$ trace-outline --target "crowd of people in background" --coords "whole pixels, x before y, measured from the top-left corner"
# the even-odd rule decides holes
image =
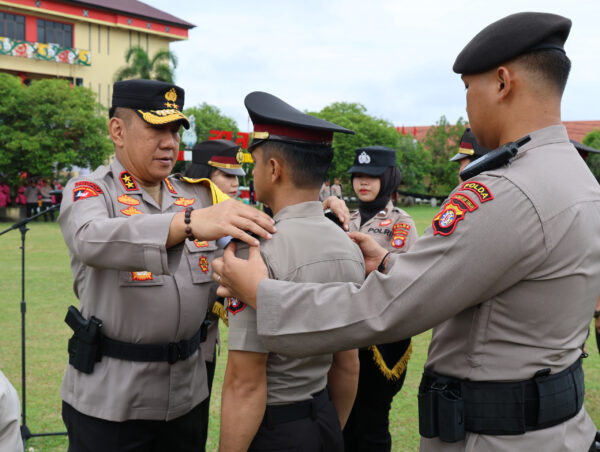
[[[21,208],[20,217],[30,217],[47,209],[57,203],[57,197],[53,192],[62,190],[63,186],[56,178],[52,181],[42,178],[29,177],[31,178],[24,178],[25,183],[17,187],[12,187],[5,181],[0,181],[0,208],[12,207],[16,206]],[[51,221],[55,221],[55,211],[49,211],[43,215],[45,222]]]

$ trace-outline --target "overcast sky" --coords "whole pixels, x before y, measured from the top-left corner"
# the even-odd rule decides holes
[[[561,14],[574,21],[565,49],[573,64],[563,103],[563,120],[600,120],[600,0],[506,0],[499,2],[468,0],[414,0],[410,1],[304,0],[252,1],[142,0],[149,4],[195,24],[189,35],[189,40],[170,44],[179,59],[175,81],[186,90],[186,107],[208,102],[236,120],[241,130],[249,130],[248,118],[243,102],[245,95],[257,90],[270,92],[299,109],[317,111],[335,101],[359,102],[366,107],[369,114],[388,120],[398,126],[432,125],[444,114],[451,122],[466,116],[463,83],[451,69],[456,56],[469,40],[486,25],[508,14],[523,11],[540,11]]]

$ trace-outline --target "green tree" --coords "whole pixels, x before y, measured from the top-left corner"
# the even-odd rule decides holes
[[[186,116],[194,115],[195,119],[195,130],[198,142],[209,139],[210,134],[210,130],[224,130],[233,132],[233,139],[235,142],[235,135],[239,130],[235,120],[223,114],[218,107],[204,103],[200,104],[200,105],[188,108],[183,111]]]
[[[402,172],[402,181],[401,188],[409,192],[424,194],[429,191],[429,185],[431,166],[431,155],[428,149],[426,149],[422,143],[410,136],[404,136],[400,135],[399,149],[397,153],[397,158],[398,166]]]
[[[443,115],[434,127],[429,128],[423,144],[430,153],[431,157],[430,178],[430,190],[432,194],[441,195],[446,195],[456,186],[458,181],[457,176],[458,167],[456,163],[448,161],[457,151],[460,144],[460,140],[465,129],[465,121],[460,117],[455,125],[451,125]]]
[[[145,50],[138,46],[135,46],[128,49],[125,55],[127,65],[118,69],[113,80],[118,81],[134,78],[150,79],[173,83],[174,81],[174,71],[177,66],[177,58],[175,54],[169,50],[158,50],[151,59]]]
[[[600,154],[596,154],[590,153],[586,161],[592,172],[600,184]],[[585,136],[582,142],[586,145],[596,149],[600,149],[600,129],[594,129]]]
[[[349,183],[350,177],[346,172],[352,165],[355,155],[355,150],[361,147],[376,145],[399,149],[401,136],[389,121],[368,115],[364,106],[358,103],[336,102],[324,108],[319,112],[310,114],[355,131],[354,135],[338,133],[334,135],[333,146],[335,151],[333,161],[328,174],[331,179],[340,178],[343,184],[345,194],[349,194],[352,190]]]
[[[0,151],[0,171],[15,186],[20,172],[25,170],[28,174],[48,178],[55,177],[58,172],[75,166],[95,168],[104,162],[114,149],[107,135],[106,110],[94,100],[96,96],[90,89],[82,87],[71,87],[66,80],[46,79],[35,81],[28,87],[21,85],[18,78],[5,74],[0,74]]]

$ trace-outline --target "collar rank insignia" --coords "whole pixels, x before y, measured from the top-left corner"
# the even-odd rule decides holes
[[[198,264],[200,268],[204,274],[207,274],[209,270],[209,264],[206,256],[204,255],[203,255],[199,258],[199,262]]]
[[[153,277],[152,272],[146,271],[138,271],[136,272],[131,272],[132,277],[132,281],[144,281],[153,280]]]
[[[228,298],[228,302],[227,309],[231,314],[235,315],[243,310],[246,306],[246,304],[240,301],[236,298]]]
[[[494,197],[486,186],[478,182],[474,181],[467,181],[461,186],[460,191],[468,190],[473,192],[477,195],[481,202],[486,202],[494,199]]]
[[[432,225],[434,231],[434,235],[441,234],[439,235],[447,236],[453,233],[456,227],[457,223],[463,219],[466,211],[461,208],[452,202],[448,202],[444,207],[434,218]]]
[[[136,183],[134,179],[127,171],[122,171],[124,172],[121,172],[119,177],[126,191],[137,191],[138,189],[137,183]]]
[[[194,204],[195,200],[194,198],[189,199],[183,198],[185,197],[179,197],[174,203],[175,205],[180,206],[187,207]]]
[[[135,206],[140,204],[140,201],[126,194],[119,196],[117,199],[119,202],[129,206]]]
[[[128,208],[120,210],[120,212],[128,216],[131,216],[139,214],[143,214],[143,212],[139,210],[135,207],[133,206],[129,206]]]
[[[208,241],[203,241],[195,240],[194,239],[193,244],[198,248],[208,247],[209,245]]]
[[[379,225],[380,227],[384,227],[389,225],[393,222],[392,221],[391,219],[387,219],[380,222]]]
[[[171,181],[167,178],[165,178],[164,181],[168,191],[173,194],[177,194],[177,192],[174,187]]]
[[[76,187],[73,191],[73,201],[75,202],[80,200],[98,196],[102,191],[99,192],[90,186],[82,186]]]

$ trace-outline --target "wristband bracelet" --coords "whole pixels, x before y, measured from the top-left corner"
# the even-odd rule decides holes
[[[195,239],[190,225],[191,223],[191,213],[194,209],[190,206],[185,209],[184,216],[184,222],[186,226],[185,229],[185,233],[188,240],[194,241]]]
[[[378,267],[377,266],[377,271],[378,271],[382,273],[385,271],[385,261],[387,258],[391,253],[392,252],[387,252],[381,261]]]

